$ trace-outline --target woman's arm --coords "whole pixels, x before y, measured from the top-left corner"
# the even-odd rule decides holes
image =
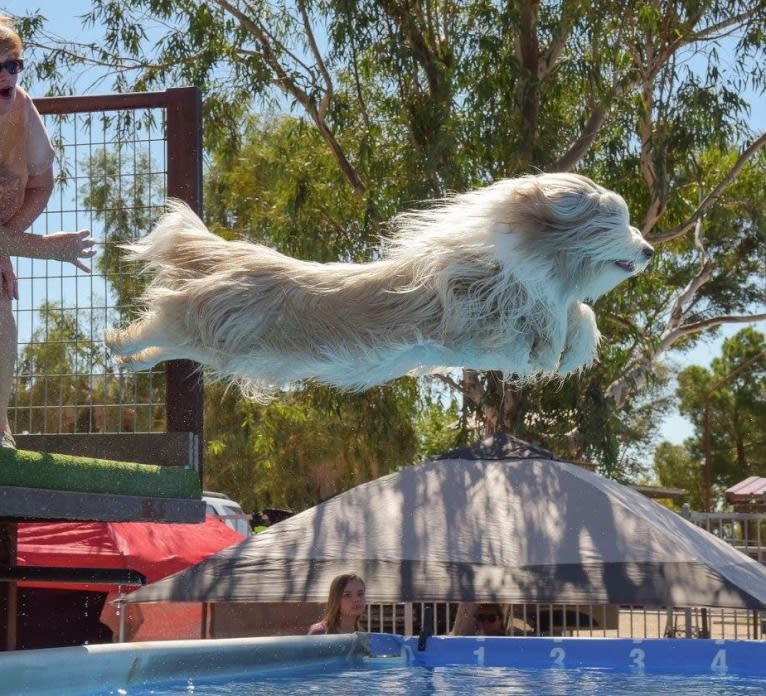
[[[6,222],[5,226],[18,232],[22,232],[28,229],[44,210],[52,193],[54,185],[53,169],[51,165],[43,174],[29,177],[24,194],[24,201],[16,214]]]
[[[24,200],[18,212],[0,227],[0,255],[17,256],[32,258],[57,260],[72,263],[83,271],[90,272],[90,268],[78,260],[92,257],[95,252],[88,230],[81,230],[77,232],[59,232],[44,236],[25,232],[45,209],[53,188],[53,174],[51,166],[44,174],[30,177],[24,195]]]

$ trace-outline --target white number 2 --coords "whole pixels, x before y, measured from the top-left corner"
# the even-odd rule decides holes
[[[564,649],[560,647],[555,647],[550,651],[550,656],[553,660],[553,664],[557,666],[563,666],[566,654]]]

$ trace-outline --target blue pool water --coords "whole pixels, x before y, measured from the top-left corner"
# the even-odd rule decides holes
[[[712,675],[649,675],[617,673],[605,670],[581,669],[571,670],[551,669],[543,670],[500,667],[435,667],[390,666],[382,668],[371,667],[328,673],[322,671],[276,675],[265,678],[226,679],[201,683],[193,680],[153,686],[147,689],[96,692],[92,696],[310,696],[318,694],[332,694],[338,696],[369,696],[374,693],[389,696],[468,696],[472,694],[556,696],[666,696],[763,696],[766,692],[766,679]]]

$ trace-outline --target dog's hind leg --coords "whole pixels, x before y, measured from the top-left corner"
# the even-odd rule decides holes
[[[139,352],[128,355],[118,355],[119,362],[136,372],[149,369],[161,362],[172,358],[165,349],[157,348],[149,348]]]
[[[110,331],[105,334],[105,344],[115,353],[122,356],[134,355],[150,348],[165,348],[172,347],[175,342],[170,339],[167,317],[156,314],[147,314],[140,320],[129,325],[123,329]]]
[[[178,336],[177,328],[163,315],[151,314],[121,330],[115,330],[105,334],[105,343],[117,360],[134,371],[138,371],[148,369],[160,362],[177,359],[187,359],[209,365],[217,365],[215,357],[207,351],[196,349],[188,343],[180,343],[176,337]]]

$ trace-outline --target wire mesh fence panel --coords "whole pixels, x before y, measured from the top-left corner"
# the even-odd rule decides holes
[[[178,90],[157,93],[42,99],[36,101],[56,151],[54,166],[55,187],[46,208],[30,229],[37,234],[89,229],[98,249],[89,274],[61,262],[23,258],[14,259],[19,285],[19,299],[14,308],[18,331],[18,355],[10,413],[11,427],[16,434],[100,433],[154,433],[195,428],[168,428],[168,371],[163,365],[136,374],[122,370],[113,360],[103,341],[104,331],[129,320],[136,310],[135,300],[142,288],[142,279],[135,264],[125,261],[123,246],[147,234],[164,210],[167,197],[195,189],[198,172],[191,166],[186,176],[176,164],[173,184],[170,175],[175,151],[192,148],[184,132],[173,136],[173,131],[186,131],[185,116],[178,108]]]

